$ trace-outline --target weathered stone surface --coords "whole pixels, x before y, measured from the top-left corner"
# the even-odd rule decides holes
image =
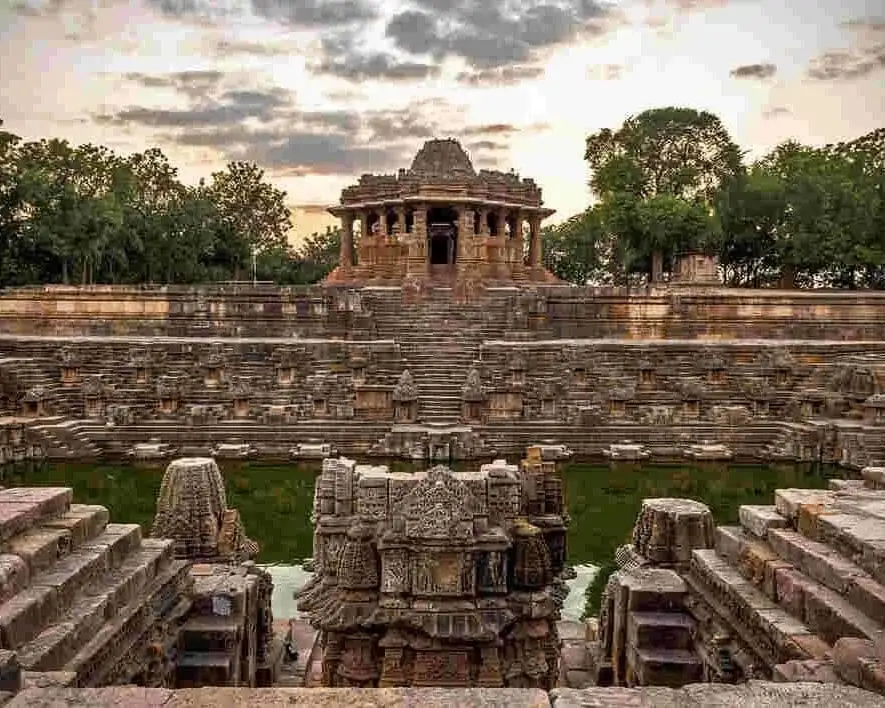
[[[644,499],[633,532],[633,545],[637,552],[651,562],[657,564],[688,564],[693,550],[697,548],[712,548],[714,541],[714,531],[715,527],[710,509],[704,504],[693,500],[683,499],[662,499]]]
[[[92,708],[217,708],[245,708],[258,705],[270,708],[282,708],[286,706],[312,706],[316,708],[347,706],[359,706],[363,708],[406,708],[412,706],[426,706],[430,708],[448,708],[452,706],[467,708],[547,708],[550,704],[547,694],[541,691],[528,689],[331,689],[288,689],[204,688],[175,690],[117,687],[101,689],[32,689],[21,693],[7,705],[11,708],[62,708],[66,706],[88,706]]]
[[[553,708],[576,708],[629,707],[638,706],[660,708],[682,708],[716,706],[722,708],[744,708],[759,706],[775,708],[792,708],[799,705],[816,706],[840,705],[849,708],[871,708],[881,705],[881,696],[849,686],[821,683],[776,683],[751,681],[745,684],[735,686],[720,684],[694,684],[678,689],[648,687],[639,689],[618,689],[592,688],[583,690],[557,689],[551,691],[551,701]]]
[[[551,688],[559,679],[560,640],[557,631],[563,595],[560,590],[566,555],[561,479],[542,465],[523,465],[523,472],[502,460],[482,466],[479,472],[455,472],[441,465],[415,474],[389,473],[386,467],[361,466],[345,459],[327,459],[317,480],[315,499],[314,575],[300,593],[299,607],[322,632],[323,686],[494,686]],[[584,668],[579,655],[568,668]],[[579,641],[571,653],[585,654]],[[415,658],[405,662],[406,650]]]
[[[782,528],[788,526],[788,520],[779,513],[775,506],[749,505],[742,505],[739,509],[739,518],[741,526],[747,531],[757,537],[764,539],[767,533],[770,528]]]

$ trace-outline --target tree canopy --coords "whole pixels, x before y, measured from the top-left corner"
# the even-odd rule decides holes
[[[591,172],[590,185],[598,201],[585,212],[544,231],[545,249],[568,258],[547,257],[548,266],[561,277],[574,283],[657,281],[670,269],[674,255],[686,251],[700,251],[719,256],[724,283],[733,286],[885,288],[885,128],[850,141],[816,148],[789,140],[748,165],[716,116],[684,108],[660,108],[627,119],[619,130],[603,129],[587,138],[585,157]]]
[[[125,157],[93,144],[74,146],[59,138],[26,142],[2,129],[0,120],[0,287],[38,283],[193,283],[251,278],[254,252],[258,278],[288,284],[316,282],[330,270],[328,249],[337,248],[336,231],[313,235],[297,250],[288,245],[291,217],[285,194],[266,181],[263,172],[253,163],[233,162],[196,186],[184,185],[165,155],[156,147]]]

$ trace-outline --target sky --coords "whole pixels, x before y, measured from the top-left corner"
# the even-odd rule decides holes
[[[337,222],[324,210],[364,173],[392,173],[408,164],[426,139],[458,137],[478,168],[513,170],[538,182],[555,223],[591,204],[584,150],[585,137],[603,128],[617,129],[629,115],[670,104],[714,112],[752,160],[788,138],[812,145],[847,140],[885,126],[885,0],[215,0],[0,0],[0,118],[5,129],[31,141],[50,136],[104,145],[123,154],[160,146],[186,183],[195,183],[233,160],[255,161],[274,185],[286,191],[295,240]]]

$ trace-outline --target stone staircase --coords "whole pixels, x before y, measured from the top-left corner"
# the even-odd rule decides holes
[[[191,601],[184,599],[189,584],[188,563],[174,560],[171,540],[143,539],[139,524],[110,524],[108,510],[101,506],[73,504],[71,488],[18,488],[0,490],[0,575],[0,649],[15,652],[25,686],[60,680],[66,685],[89,686],[136,682],[143,683],[162,682],[174,656],[177,627],[189,610]]]
[[[836,680],[832,664],[833,646],[846,638],[855,638],[885,647],[885,492],[868,478],[866,482],[833,480],[830,490],[778,489],[772,506],[741,506],[739,526],[721,526],[716,531],[714,549],[694,549],[686,581],[691,589],[689,604],[705,643],[718,642],[727,657],[724,663],[736,662],[745,677],[769,676],[781,677],[818,676],[813,680]],[[727,669],[719,663],[720,674]]]
[[[102,456],[102,450],[90,438],[86,431],[88,427],[84,421],[68,419],[57,417],[39,419],[35,423],[29,426],[29,430],[38,436],[47,457],[51,459],[95,459]]]

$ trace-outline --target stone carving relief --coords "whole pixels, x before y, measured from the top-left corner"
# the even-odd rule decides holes
[[[299,607],[322,632],[324,685],[459,685],[552,687],[557,680],[559,647],[555,627],[563,595],[555,591],[553,571],[545,545],[548,533],[557,558],[565,556],[565,519],[555,514],[562,501],[547,506],[547,488],[525,488],[516,466],[500,461],[482,467],[479,473],[455,473],[442,465],[414,475],[392,475],[383,468],[356,465],[348,460],[326,460],[316,488],[315,553],[325,556],[299,597]],[[529,658],[529,674],[506,672],[500,654]],[[356,481],[358,516],[352,516],[346,479],[350,473]],[[532,524],[532,508],[544,516],[545,532]],[[481,667],[472,672],[470,662],[482,656]],[[517,586],[529,591],[515,596]],[[476,603],[465,604],[464,599],[476,597]]]

